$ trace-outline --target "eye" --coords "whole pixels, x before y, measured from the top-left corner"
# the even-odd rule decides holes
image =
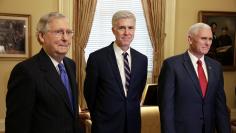
[[[68,30],[65,32],[69,35],[73,34],[74,32],[72,30]]]
[[[133,30],[134,28],[135,27],[132,26],[128,27],[130,30]]]
[[[55,33],[58,34],[62,34],[60,35],[64,34],[64,31],[62,30],[56,30]]]
[[[125,30],[127,28],[125,26],[121,26],[117,28],[120,30]]]

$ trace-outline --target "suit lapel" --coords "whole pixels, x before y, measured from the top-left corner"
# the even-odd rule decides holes
[[[70,110],[71,110],[70,103],[69,105],[69,100],[67,96],[66,91],[63,84],[57,71],[47,54],[45,53],[43,49],[42,49],[39,54],[40,59],[39,60],[40,68],[46,80],[55,90],[62,98],[69,109]]]
[[[188,54],[188,52],[185,52],[183,55],[184,60],[184,64],[185,68],[187,71],[190,77],[194,84],[194,87],[198,94],[202,97],[202,93],[200,87],[199,81],[197,75],[195,71],[192,63],[190,58]]]
[[[119,70],[116,59],[114,50],[113,45],[114,42],[112,42],[108,47],[108,58],[112,68],[113,72],[118,84],[122,95],[125,97],[125,93],[124,92],[121,78]]]
[[[207,69],[208,79],[208,84],[206,92],[206,96],[205,97],[209,96],[208,95],[208,93],[212,93],[208,91],[211,91],[211,88],[214,88],[210,86],[212,86],[214,81],[213,82],[214,76],[213,68],[208,58],[206,57],[205,56],[205,61]]]
[[[138,57],[134,54],[136,54],[134,50],[132,48],[130,49],[131,57],[131,77],[129,91],[132,91],[132,87],[134,84],[135,80],[134,80],[136,76],[135,74],[137,73],[136,70],[138,63],[138,61],[136,57]]]

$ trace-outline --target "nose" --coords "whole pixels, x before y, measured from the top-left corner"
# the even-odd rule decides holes
[[[124,32],[125,34],[129,34],[130,33],[130,29],[129,28],[125,28]]]
[[[208,46],[212,44],[212,39],[207,39],[206,41],[206,45],[208,45]]]
[[[212,44],[212,39],[208,39],[207,43],[210,44]]]

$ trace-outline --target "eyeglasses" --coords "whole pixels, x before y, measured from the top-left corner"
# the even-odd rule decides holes
[[[74,33],[72,30],[65,30],[67,31],[61,30],[54,30],[50,31],[50,29],[48,32],[52,33],[54,36],[59,38],[60,37],[64,36],[65,34],[69,37],[72,37]]]

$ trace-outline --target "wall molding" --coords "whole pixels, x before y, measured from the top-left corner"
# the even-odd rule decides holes
[[[73,0],[58,0],[58,12],[62,13],[63,14],[68,18],[70,28],[71,27],[73,27],[73,7],[74,9],[73,4]],[[72,53],[74,46],[73,48],[72,44],[68,52],[67,57],[72,58]]]

